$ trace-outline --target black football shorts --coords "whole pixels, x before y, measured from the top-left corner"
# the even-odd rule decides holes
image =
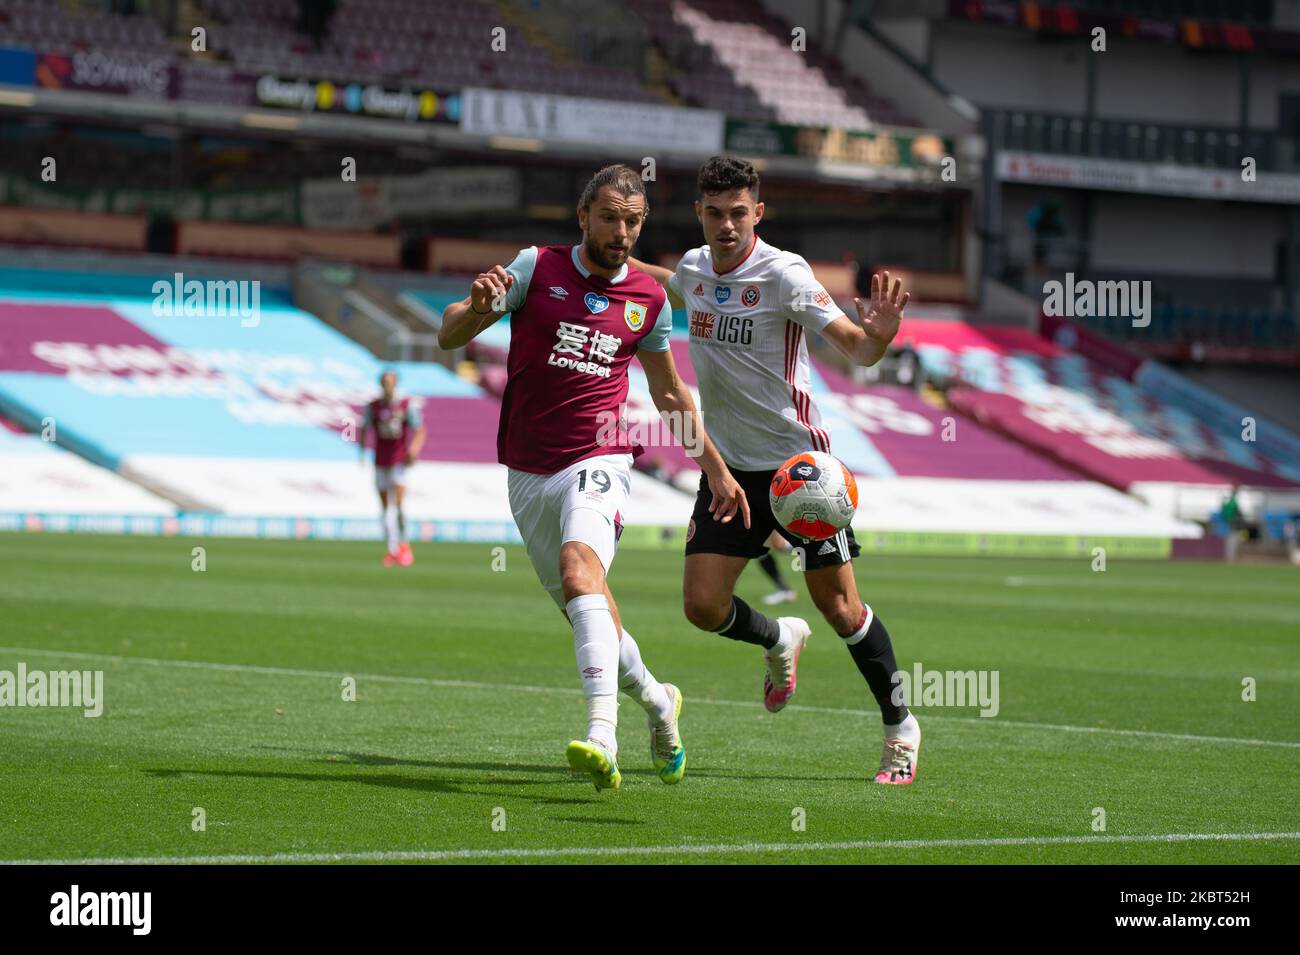
[[[860,550],[850,527],[823,541],[808,542],[790,533],[776,521],[769,504],[769,488],[776,471],[774,470],[751,472],[732,470],[732,475],[744,490],[751,512],[751,526],[747,530],[739,513],[728,523],[718,521],[708,512],[713,496],[705,475],[701,474],[700,485],[686,539],[685,554],[710,553],[754,559],[761,557],[768,552],[767,539],[774,530],[796,547],[803,548],[805,557],[802,563],[805,571],[839,566],[859,556]]]

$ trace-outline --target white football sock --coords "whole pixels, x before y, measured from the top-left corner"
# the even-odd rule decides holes
[[[396,554],[398,549],[397,538],[398,534],[397,530],[396,509],[391,506],[384,511],[383,520],[386,545],[387,549],[390,554]]]
[[[408,539],[406,522],[403,510],[399,505],[396,509],[396,518],[397,534],[398,540],[402,543],[406,543]]]
[[[645,711],[656,720],[661,722],[670,718],[672,714],[671,702],[662,684],[655,679],[642,660],[637,643],[624,628],[619,647],[619,687],[630,696],[638,701]]]
[[[565,609],[574,631],[575,657],[586,700],[589,721],[588,738],[604,746],[613,754],[616,750],[617,701],[619,656],[619,639],[605,594],[589,594],[576,596],[567,602]]]
[[[908,716],[899,724],[884,724],[884,735],[886,739],[896,738],[914,742],[919,738],[920,734],[918,722],[909,710]]]

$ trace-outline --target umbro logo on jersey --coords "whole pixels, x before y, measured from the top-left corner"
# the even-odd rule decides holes
[[[568,290],[559,286],[553,286],[549,288],[550,295],[554,298],[562,301],[567,299]]]
[[[594,292],[588,292],[584,297],[584,303],[591,313],[596,314],[601,312],[608,308],[609,304],[609,300],[604,296]]]
[[[701,296],[705,294],[704,293],[702,283],[698,283],[694,290],[692,294]]]
[[[719,305],[723,304],[729,300],[731,293],[730,287],[726,286],[719,286],[715,288],[715,297],[716,301]]]

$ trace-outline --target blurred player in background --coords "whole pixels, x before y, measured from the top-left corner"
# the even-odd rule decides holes
[[[768,246],[755,232],[765,210],[759,199],[759,176],[751,163],[735,157],[714,156],[700,168],[695,209],[707,244],[687,252],[673,271],[632,261],[665,285],[671,305],[686,308],[690,316],[690,351],[706,420],[724,460],[745,491],[753,511],[752,527],[700,521],[702,491],[687,534],[684,586],[684,613],[695,626],[765,648],[764,703],[771,713],[783,709],[796,690],[798,660],[811,628],[796,616],[770,619],[734,595],[736,581],[749,561],[767,554],[765,541],[774,530],[803,549],[802,566],[810,596],[828,624],[839,634],[877,701],[884,725],[884,744],[876,783],[909,784],[915,775],[921,730],[906,706],[892,702],[897,665],[890,638],[881,621],[859,597],[850,561],[860,553],[850,527],[824,542],[801,542],[778,524],[771,511],[767,492],[776,469],[793,455],[811,449],[830,453],[829,437],[810,393],[810,367],[804,333],[821,334],[856,365],[877,363],[897,333],[908,297],[896,280],[891,290],[888,274],[873,276],[870,308],[857,298],[857,322],[842,313],[801,256]]]
[[[366,405],[358,440],[363,460],[366,452],[368,432],[373,429],[375,433],[375,481],[381,503],[381,516],[386,542],[385,566],[410,566],[413,562],[413,554],[408,538],[403,506],[406,489],[405,472],[417,460],[426,435],[419,406],[412,398],[396,396],[397,373],[386,370],[381,376],[382,396]]]
[[[629,388],[628,368],[634,355],[641,362],[656,407],[665,414],[677,438],[699,462],[712,493],[709,518],[729,523],[738,512],[749,522],[746,498],[701,427],[690,392],[677,373],[669,347],[672,315],[664,292],[652,278],[626,265],[648,211],[643,181],[637,172],[623,165],[601,169],[584,188],[577,210],[584,241],[574,246],[529,247],[508,264],[478,275],[467,299],[447,306],[438,340],[443,349],[460,348],[506,313],[512,313],[510,346],[498,437],[499,460],[507,466],[511,508],[539,580],[572,625],[578,672],[587,704],[587,738],[570,742],[565,755],[572,769],[589,774],[598,789],[618,789],[621,778],[617,765],[617,692],[621,688],[640,703],[649,717],[652,757],[663,782],[678,783],[686,767],[677,723],[683,697],[675,685],[659,683],[643,663],[637,643],[624,628],[606,579],[622,528],[622,510],[630,491],[630,468],[636,449],[621,428],[610,434],[609,422],[619,420]]]

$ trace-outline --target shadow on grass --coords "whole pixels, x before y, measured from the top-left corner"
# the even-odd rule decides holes
[[[330,765],[403,766],[499,773],[539,774],[549,776],[561,775],[576,780],[584,777],[569,772],[563,763],[541,764],[477,761],[456,761],[391,757],[370,753],[333,753],[326,757],[315,756],[316,761]],[[850,775],[780,775],[733,771],[706,767],[690,766],[686,777],[754,782],[795,782],[799,783],[866,782],[874,775],[874,768],[866,766],[861,773]],[[628,767],[620,765],[622,776],[657,778],[657,772],[649,767]],[[519,780],[503,779],[493,776],[492,783],[508,785],[541,785],[551,783],[555,780]],[[262,747],[284,752],[297,752],[305,756],[320,752],[282,747]]]
[[[419,792],[492,798],[501,798],[500,786],[558,786],[581,785],[588,788],[591,784],[586,778],[560,771],[553,767],[532,767],[534,771],[545,772],[552,778],[544,780],[525,780],[490,777],[491,788],[482,788],[485,779],[476,777],[452,778],[433,776],[418,776],[378,773],[373,774],[220,769],[176,768],[143,770],[148,776],[173,779],[189,776],[282,780],[318,784],[352,783]],[[536,793],[519,793],[510,795],[540,805],[588,805],[592,799],[563,798]],[[447,764],[444,768],[451,767],[477,769],[492,768],[493,763],[482,767],[471,764]]]
[[[578,823],[600,825],[614,824],[619,825],[644,825],[644,821],[637,819],[617,818],[581,817],[547,816],[546,818],[552,821],[564,823]]]
[[[481,761],[475,762],[465,762],[411,759],[390,757],[373,754],[347,753],[329,756],[323,761],[333,764],[346,764],[384,766],[412,766],[443,769],[474,770],[489,772],[510,772],[554,775],[558,773],[575,778],[583,778],[575,774],[571,774],[562,762],[544,765],[538,764]],[[654,775],[654,771],[647,768],[622,770],[623,775]],[[520,785],[539,784],[538,782],[519,780],[499,780],[506,783]]]

